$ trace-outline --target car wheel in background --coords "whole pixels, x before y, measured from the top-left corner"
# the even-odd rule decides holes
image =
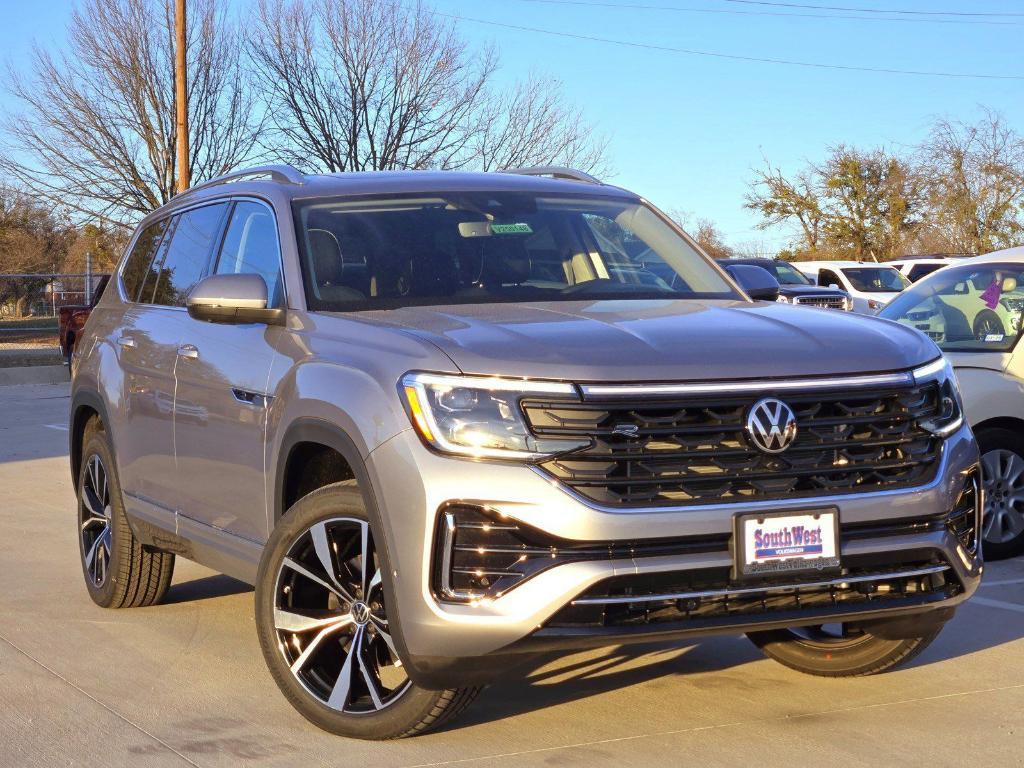
[[[86,585],[92,600],[102,607],[115,608],[150,606],[161,601],[169,588],[174,564],[174,554],[144,549],[133,534],[125,516],[120,489],[107,436],[99,419],[94,417],[86,427],[83,442],[82,460],[78,483],[78,513],[77,518],[81,559]]]
[[[985,499],[984,523],[982,528],[983,550],[986,559],[1000,559],[1013,556],[1024,552],[1024,437],[1015,431],[1002,428],[983,428],[976,433],[981,452],[982,476]]]
[[[879,673],[908,661],[923,651],[939,633],[935,629],[920,637],[899,639],[886,639],[843,623],[819,626],[748,633],[749,639],[769,657],[795,670],[811,675],[831,677],[863,676]]]
[[[1001,319],[994,311],[987,309],[983,309],[976,316],[973,323],[973,331],[975,339],[980,340],[984,340],[989,336],[997,336],[1001,339],[1005,334],[1005,330]]]
[[[277,685],[292,705],[306,718],[323,729],[339,735],[367,739],[388,739],[419,734],[436,728],[471,704],[479,688],[428,690],[415,685],[407,675],[396,646],[394,607],[385,605],[384,578],[389,578],[358,488],[351,481],[329,485],[299,500],[279,522],[264,549],[256,584],[256,626],[265,660]]]

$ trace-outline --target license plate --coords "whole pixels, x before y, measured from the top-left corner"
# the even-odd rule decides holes
[[[736,528],[737,572],[744,576],[768,575],[777,573],[838,568],[840,564],[838,544],[838,512],[834,509],[739,516]]]

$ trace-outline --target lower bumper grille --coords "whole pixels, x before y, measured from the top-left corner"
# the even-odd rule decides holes
[[[869,567],[853,568],[839,576],[745,586],[730,585],[727,570],[618,577],[605,581],[582,595],[548,621],[544,630],[603,629],[669,624],[693,629],[717,623],[770,621],[788,615],[813,613],[820,615],[865,612],[926,604],[951,598],[963,591],[947,564],[935,561],[919,561],[884,570]]]

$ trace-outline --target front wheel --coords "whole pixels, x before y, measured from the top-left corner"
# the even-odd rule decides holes
[[[995,560],[1013,556],[1024,552],[1024,439],[1018,432],[998,427],[987,427],[979,430],[976,434],[981,453],[982,478],[985,495],[985,506],[982,531],[983,549],[986,559]]]
[[[845,624],[836,624],[811,627],[749,633],[748,638],[769,657],[795,670],[808,674],[830,677],[865,676],[886,671],[913,658],[923,651],[939,633],[937,629],[919,637],[900,639],[886,639]]]
[[[388,739],[419,734],[434,729],[469,705],[479,690],[474,688],[433,691],[416,686],[409,678],[399,656],[393,622],[395,607],[385,605],[384,579],[389,578],[357,486],[339,482],[316,491],[297,502],[282,519],[269,539],[260,565],[256,589],[256,625],[264,657],[278,687],[293,706],[311,722],[336,735],[367,739]]]

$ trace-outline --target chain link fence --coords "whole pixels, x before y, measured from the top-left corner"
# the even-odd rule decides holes
[[[57,348],[59,316],[62,307],[89,305],[92,295],[102,276],[97,274],[10,274],[0,273],[0,351]]]

